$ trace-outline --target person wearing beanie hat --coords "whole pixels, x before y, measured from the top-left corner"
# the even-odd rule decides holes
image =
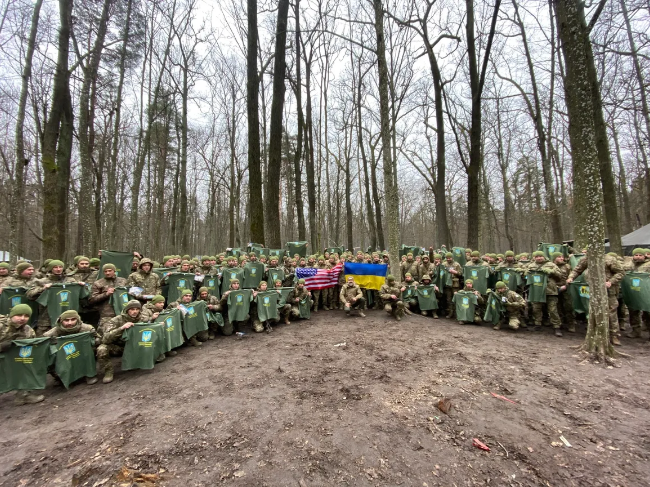
[[[516,268],[517,263],[515,257],[514,252],[509,250],[505,252],[503,260],[499,264],[496,268],[497,271],[500,271],[504,269],[511,268]]]
[[[497,324],[492,328],[497,331],[501,328],[502,323],[506,318],[508,321],[508,325],[511,329],[515,330],[519,329],[521,322],[521,315],[526,306],[526,302],[523,297],[514,291],[510,290],[503,281],[498,281],[495,285],[496,293],[503,306],[505,309],[505,316],[502,316]]]
[[[88,300],[89,305],[94,307],[99,314],[98,330],[102,333],[107,323],[116,316],[111,298],[123,300],[128,299],[126,278],[121,277],[117,277],[117,270],[115,265],[111,263],[107,263],[102,266],[103,277],[94,281],[91,287],[91,294]]]
[[[341,287],[339,298],[341,304],[346,312],[347,316],[350,316],[351,310],[354,309],[359,309],[359,317],[365,317],[363,310],[365,306],[365,299],[360,287],[355,282],[353,276],[348,275],[345,282]]]
[[[184,311],[184,307],[188,306],[193,300],[193,293],[190,289],[185,289],[181,291],[179,299],[168,304],[168,309],[180,308]],[[189,343],[193,346],[197,347],[202,345],[201,341],[199,341],[198,333],[188,338]],[[205,338],[207,341],[207,333]]]
[[[632,260],[627,262],[623,267],[624,271],[629,272],[639,272],[650,273],[650,260],[646,257],[647,249],[639,248],[635,248],[632,252]],[[643,321],[648,328],[650,324],[650,313],[644,311],[628,309],[629,313],[629,320],[631,328],[631,332],[626,335],[630,338],[641,338],[641,327]]]
[[[544,252],[536,250],[533,254],[533,261],[526,268],[524,275],[527,279],[532,279],[532,274],[539,275],[541,273],[545,275],[546,281],[545,297],[547,310],[549,317],[550,324],[554,328],[556,336],[562,337],[561,322],[558,310],[558,303],[559,285],[565,283],[563,274],[556,264],[546,259]],[[535,327],[534,331],[541,331],[542,325],[544,302],[532,302],[533,319]],[[533,301],[530,296],[528,300]]]
[[[4,352],[12,347],[12,341],[17,340],[36,338],[36,333],[28,324],[32,314],[32,310],[30,306],[26,304],[18,304],[11,309],[9,316],[0,316],[0,352]],[[43,395],[37,394],[32,391],[26,390],[21,390],[16,393],[14,400],[14,404],[18,405],[33,404],[41,402],[46,398]]]
[[[36,277],[40,278],[45,277],[48,271],[49,263],[54,259],[44,259],[43,263],[38,272],[39,275]]]
[[[98,270],[101,263],[100,259],[98,258],[91,258],[89,262],[91,268],[96,271]]]
[[[430,262],[428,253],[422,256],[421,263],[418,265],[417,274],[410,273],[415,277],[413,278],[420,281],[424,275],[436,275],[436,265]],[[438,254],[434,254],[434,261],[436,255],[441,256]]]
[[[297,319],[301,317],[300,308],[300,302],[304,300],[310,301],[309,303],[309,307],[313,306],[313,301],[311,301],[311,293],[305,286],[305,280],[301,278],[296,283],[293,290],[288,294],[286,301],[289,304],[291,304],[291,317]]]
[[[208,309],[208,340],[213,340],[216,336],[218,330],[223,324],[223,319],[220,313],[222,309],[218,297],[210,294],[207,287],[204,286],[199,288],[197,300],[205,301]]]
[[[558,310],[561,322],[566,328],[568,332],[575,333],[575,327],[576,325],[572,300],[566,281],[571,272],[571,266],[565,261],[564,256],[561,252],[553,252],[550,257],[552,261],[558,268],[562,275],[561,279],[557,282],[558,288]]]
[[[2,288],[14,288],[21,287],[27,289],[31,288],[36,283],[35,268],[31,263],[20,263],[15,267],[15,272],[0,284],[0,293],[2,293]]]
[[[75,279],[64,274],[64,263],[59,260],[51,260],[48,265],[48,272],[44,278],[35,280],[30,288],[26,291],[26,297],[31,300],[36,301],[46,289],[48,289],[54,284],[65,284],[76,283]],[[39,304],[38,320],[35,329],[37,336],[42,336],[45,332],[51,328],[51,324],[49,315],[45,306]]]
[[[72,272],[68,272],[68,276],[72,278],[76,282],[82,285],[86,284],[91,285],[96,280],[98,275],[97,271],[93,270],[90,265],[90,259],[84,256],[78,256],[76,259],[76,267]]]
[[[323,306],[323,310],[330,310],[327,306],[327,289],[323,290],[318,290],[312,291],[312,297],[313,303],[312,312],[318,312],[319,305],[322,295]],[[331,267],[329,263],[325,261],[325,257],[321,255],[317,257],[317,261],[313,267],[317,269],[330,269]]]
[[[142,321],[150,322],[154,322],[161,312],[163,312],[165,308],[165,298],[161,295],[155,295],[150,301],[143,305],[141,313],[142,317]],[[176,355],[176,352],[172,353],[168,352],[168,355]]]
[[[191,264],[190,261],[186,260],[183,260],[181,263],[179,270],[180,273],[189,273],[190,271]]]
[[[453,254],[450,252],[446,252],[445,257],[444,268],[451,277],[452,284],[451,287],[445,285],[443,288],[444,299],[447,311],[446,318],[450,319],[455,317],[456,309],[453,301],[453,297],[460,289],[460,280],[463,274],[463,269],[459,262],[454,260]]]
[[[408,299],[404,300],[404,313],[408,315],[413,315],[411,309],[415,309],[418,305],[417,297],[413,292]],[[405,291],[412,285],[415,289],[420,284],[412,277],[411,273],[407,273],[404,280],[400,285],[400,294]]]
[[[418,263],[414,260],[412,251],[406,254],[406,260],[400,265],[401,279],[403,282],[406,273],[410,273],[414,276],[419,276]]]
[[[473,293],[476,297],[476,304],[474,308],[474,319],[473,323],[481,325],[483,316],[482,310],[483,311],[480,307],[485,303],[485,299],[483,297],[473,286],[473,279],[465,279],[463,291]],[[469,322],[466,321],[458,320],[459,324],[465,324]],[[454,295],[455,300],[457,296],[461,296],[461,294]]]
[[[114,377],[113,365],[110,359],[111,356],[118,357],[124,353],[125,342],[122,338],[124,331],[131,327],[136,323],[145,321],[141,315],[142,305],[138,300],[130,300],[124,307],[122,313],[109,321],[104,330],[102,338],[102,342],[97,349],[97,356],[99,365],[99,369],[104,371],[103,383],[107,384],[113,381]]]
[[[0,262],[0,288],[2,288],[5,281],[9,279],[10,277],[10,267],[9,263],[5,262]]]
[[[384,305],[384,310],[390,315],[394,317],[397,321],[401,321],[404,314],[405,305],[401,298],[401,291],[393,275],[387,275],[385,283],[381,287],[379,293]]]
[[[142,288],[142,293],[137,296],[138,300],[145,302],[151,299],[154,295],[161,294],[161,278],[154,272],[152,272],[153,266],[152,260],[148,258],[144,258],[140,260],[138,271],[131,273],[127,280],[127,285],[129,288],[134,287]]]

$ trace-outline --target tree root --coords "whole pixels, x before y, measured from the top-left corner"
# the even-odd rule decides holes
[[[610,346],[610,350],[605,348],[597,347],[594,349],[589,349],[585,343],[578,347],[572,347],[577,349],[583,361],[589,361],[596,364],[603,363],[608,366],[619,367],[621,366],[617,359],[622,358],[632,358],[632,355],[619,351]]]

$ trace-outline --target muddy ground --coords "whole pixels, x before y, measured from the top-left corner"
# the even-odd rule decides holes
[[[202,486],[217,485],[285,486],[364,485],[444,486],[465,485],[635,486],[650,485],[650,403],[650,346],[646,340],[623,339],[623,350],[634,356],[613,369],[580,361],[573,347],[581,342],[580,334],[556,338],[548,328],[541,333],[494,331],[489,326],[459,325],[454,321],[413,316],[398,324],[381,311],[370,311],[367,318],[346,318],[342,311],[320,312],[311,319],[242,339],[222,336],[199,349],[188,347],[150,371],[117,372],[113,384],[75,385],[69,391],[48,385],[45,402],[30,406],[13,406],[13,392],[0,396],[0,486],[46,486],[67,485],[97,487],[119,485]],[[452,400],[449,414],[442,413],[437,406],[442,397]],[[492,449],[488,453],[471,445],[475,437]],[[515,402],[493,397],[492,392]]]

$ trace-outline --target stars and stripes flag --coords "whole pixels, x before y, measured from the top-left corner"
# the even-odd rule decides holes
[[[339,275],[343,267],[343,263],[339,263],[334,267],[330,269],[308,268],[296,268],[296,277],[305,279],[305,287],[309,290],[319,290],[333,287],[338,284]]]

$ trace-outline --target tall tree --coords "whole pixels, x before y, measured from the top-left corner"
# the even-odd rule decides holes
[[[257,0],[248,0],[247,4],[248,8],[247,53],[247,104],[248,126],[248,159],[249,181],[250,221],[251,241],[256,243],[265,244],[264,228],[264,216],[260,151],[259,116],[259,78],[257,66],[258,33],[257,16]]]
[[[15,167],[13,197],[13,202],[10,206],[10,227],[11,231],[10,240],[11,261],[15,263],[18,258],[24,254],[23,243],[25,212],[25,208],[22,203],[25,191],[25,169],[29,161],[25,156],[24,126],[30,78],[32,73],[32,64],[35,48],[41,7],[44,0],[37,0],[33,9],[29,36],[21,80],[21,88],[16,119],[15,138]]]
[[[282,156],[282,133],[283,111],[285,92],[287,20],[288,16],[289,0],[279,0],[276,29],[275,53],[273,79],[273,91],[270,121],[270,129],[269,156],[267,178],[268,182],[265,197],[265,216],[267,244],[270,248],[277,248],[281,247],[280,218],[280,196],[279,191]]]
[[[384,29],[384,14],[381,0],[373,0],[374,18],[374,28],[376,36],[376,52],[378,64],[378,79],[380,110],[380,121],[383,159],[384,191],[385,198],[390,260],[390,267],[395,274],[399,269],[399,247],[400,241],[399,198],[398,191],[393,172],[393,163],[391,151],[391,142],[388,85],[388,68],[386,58],[386,47]]]
[[[45,258],[65,258],[67,246],[67,230],[68,192],[73,135],[73,114],[69,80],[70,76],[68,64],[72,19],[73,0],[59,0],[59,12],[60,26],[58,36],[58,49],[57,62],[53,81],[52,102],[44,132],[42,160],[43,170],[43,205],[42,236],[43,254]]]
[[[501,0],[496,0],[481,69],[479,73],[477,58],[474,13],[474,0],[466,0],[466,31],[469,67],[471,99],[471,115],[469,163],[467,168],[468,182],[468,209],[467,216],[468,234],[467,245],[472,248],[477,248],[479,243],[480,193],[480,174],[482,163],[481,147],[482,129],[482,122],[481,101],[492,43],[494,36],[497,18],[500,6]]]
[[[589,68],[591,51],[589,35],[584,15],[584,4],[579,0],[553,0],[558,26],[558,32],[564,54],[566,75],[564,81],[567,108],[569,119],[569,133],[572,158],[577,240],[580,245],[586,245],[589,271],[588,279],[590,296],[588,328],[583,349],[597,359],[602,360],[612,356],[614,351],[609,339],[608,303],[605,281],[603,194],[600,172],[600,163],[596,140],[597,136],[592,91],[594,71]]]
[[[306,238],[306,234],[304,214],[304,206],[302,194],[301,160],[302,160],[304,118],[302,106],[302,87],[301,64],[300,13],[300,0],[295,0],[295,35],[296,53],[295,57],[296,69],[296,77],[294,89],[296,101],[298,120],[298,127],[296,139],[296,146],[294,156],[295,194],[297,216],[298,232],[298,239],[303,242]]]

